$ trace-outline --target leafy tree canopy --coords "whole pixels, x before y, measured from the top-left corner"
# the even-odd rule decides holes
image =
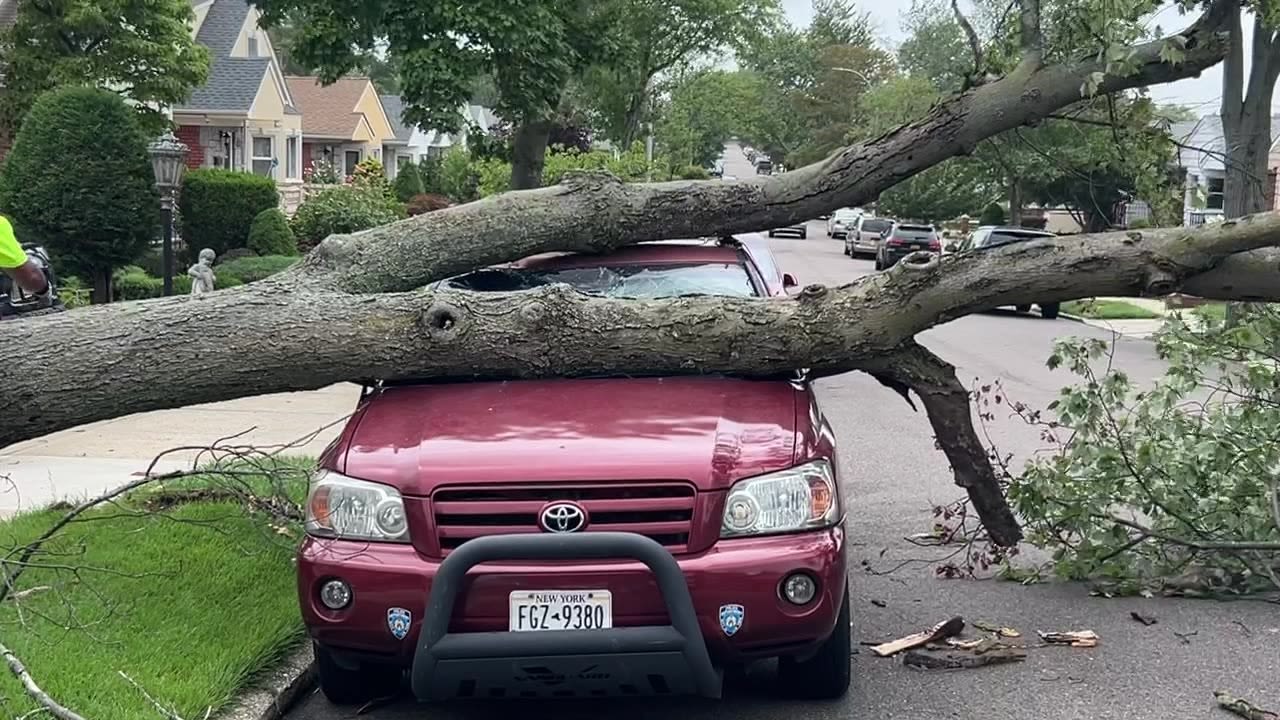
[[[195,18],[189,0],[42,0],[19,3],[15,25],[0,35],[0,67],[4,68],[5,97],[2,104],[5,121],[16,127],[39,94],[62,85],[80,85],[112,88],[136,103],[147,133],[157,133],[164,123],[158,107],[185,101],[193,89],[206,82],[209,64],[208,50],[194,41],[189,27]]]

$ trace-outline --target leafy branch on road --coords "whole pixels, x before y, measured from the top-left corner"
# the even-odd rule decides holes
[[[1031,458],[1020,472],[1004,472],[1010,502],[1024,521],[1030,543],[1050,551],[1054,573],[1066,579],[1099,581],[1108,593],[1157,593],[1194,596],[1280,591],[1280,356],[1272,339],[1280,336],[1280,305],[1259,306],[1245,324],[1227,329],[1221,321],[1203,320],[1198,331],[1178,317],[1157,337],[1157,351],[1169,364],[1165,375],[1150,387],[1141,387],[1111,363],[1111,345],[1104,340],[1060,340],[1048,365],[1065,368],[1080,379],[1047,408],[1057,416],[1053,421],[1019,403],[1009,403],[1011,412],[1037,428],[1054,451]],[[982,397],[1001,397],[998,385]]]

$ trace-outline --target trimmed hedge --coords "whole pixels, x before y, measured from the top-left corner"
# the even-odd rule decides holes
[[[163,297],[163,279],[148,274],[143,268],[136,266],[127,266],[116,271],[113,280],[114,297],[117,301],[136,300]],[[174,295],[190,294],[192,281],[184,268],[175,272],[174,283]],[[237,277],[229,274],[224,276],[215,265],[216,284],[215,289],[222,289],[246,284]]]
[[[248,238],[248,249],[261,256],[278,255],[297,255],[297,244],[287,218],[281,210],[273,207],[262,211],[254,218]]]
[[[279,198],[275,183],[271,178],[250,173],[211,168],[204,168],[187,172],[179,201],[183,236],[188,249],[188,261],[193,261],[202,248],[211,248],[220,256],[232,249],[246,247],[252,226],[256,217],[265,210],[278,207]]]
[[[222,286],[224,278],[237,281],[236,284],[244,284],[260,280],[285,270],[300,260],[298,256],[272,255],[256,257],[247,257],[215,264],[214,269],[218,287]]]
[[[328,188],[307,199],[298,209],[290,222],[300,251],[309,251],[330,235],[352,233],[390,223],[405,217],[404,205],[386,195],[383,189],[375,186],[351,185]]]

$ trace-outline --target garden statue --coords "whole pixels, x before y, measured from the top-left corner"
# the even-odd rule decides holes
[[[211,267],[216,257],[215,252],[208,247],[200,251],[197,263],[189,268],[188,275],[192,278],[191,293],[193,295],[211,292],[215,289],[215,283],[216,277]]]

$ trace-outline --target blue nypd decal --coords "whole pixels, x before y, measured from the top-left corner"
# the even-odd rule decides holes
[[[720,606],[719,613],[719,617],[720,627],[727,637],[731,637],[737,633],[741,628],[743,624],[745,613],[745,609],[742,605],[736,604],[728,604]]]
[[[411,621],[411,614],[409,610],[397,607],[388,608],[387,615],[387,619],[388,627],[391,633],[396,639],[401,640],[405,638],[409,632]]]

